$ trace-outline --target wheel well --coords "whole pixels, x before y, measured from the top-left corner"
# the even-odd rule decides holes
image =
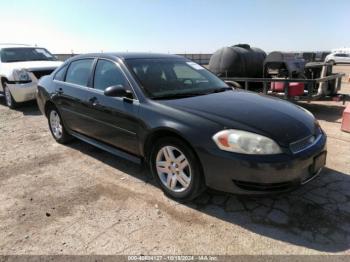
[[[55,108],[55,106],[53,102],[49,101],[48,100],[45,104],[45,109],[44,107],[46,118],[48,115],[48,110],[51,108]]]
[[[148,162],[151,151],[153,146],[156,142],[159,139],[165,137],[174,137],[179,139],[183,141],[193,152],[197,158],[199,162],[200,162],[199,158],[196,152],[190,143],[184,138],[180,135],[174,131],[168,130],[157,130],[149,135],[146,139],[144,145],[143,151],[145,160]]]
[[[149,135],[146,139],[144,145],[144,159],[147,164],[148,164],[150,155],[153,145],[155,145],[156,141],[161,138],[166,137],[175,137],[181,140],[192,150],[200,165],[201,172],[203,175],[204,183],[206,179],[203,168],[203,166],[199,157],[197,153],[189,142],[184,138],[180,135],[174,131],[168,130],[157,130]]]
[[[7,78],[3,77],[0,77],[1,88],[2,87],[3,89],[4,83],[8,81]]]
[[[150,154],[153,146],[157,140],[163,137],[175,137],[185,141],[188,145],[188,142],[175,132],[174,131],[166,130],[157,130],[159,131],[155,131],[148,135],[145,141],[143,150],[145,159],[148,161],[149,157]]]

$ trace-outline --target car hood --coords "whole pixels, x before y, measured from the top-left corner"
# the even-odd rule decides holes
[[[58,66],[62,65],[63,62],[59,61],[26,61],[24,62],[19,62],[3,63],[3,66],[7,66],[6,67],[8,70],[13,69],[11,70],[18,69],[26,69],[30,71],[38,70],[53,69],[57,68]]]
[[[257,133],[267,136],[273,139],[278,143],[282,145],[286,145],[311,135],[315,133],[315,118],[304,109],[289,102],[283,100],[245,91],[229,91],[220,93],[193,97],[180,99],[157,101],[168,106],[197,115],[220,124],[225,128],[235,128]]]

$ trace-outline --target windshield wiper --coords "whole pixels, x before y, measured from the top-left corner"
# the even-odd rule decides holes
[[[171,99],[182,98],[198,96],[202,95],[206,95],[208,93],[185,93],[181,94],[173,94],[158,96],[154,96],[150,98],[157,100],[166,99]]]
[[[28,60],[18,59],[13,59],[15,60],[2,61],[5,63],[18,62],[24,62]]]
[[[223,87],[221,88],[217,88],[209,91],[208,93],[218,93],[227,91],[231,91],[234,90],[230,87]]]
[[[205,92],[199,92],[185,93],[175,94],[171,94],[160,96],[154,96],[150,98],[157,100],[166,99],[171,99],[182,98],[198,96],[206,95],[210,94],[223,92],[231,90],[231,91],[234,90],[230,87],[221,87],[223,88],[218,88],[209,90]]]

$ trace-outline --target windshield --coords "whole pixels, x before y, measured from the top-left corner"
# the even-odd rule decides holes
[[[33,61],[53,61],[57,60],[52,54],[45,49],[43,48],[6,48],[1,50],[1,61],[6,63],[7,62],[14,62]]]
[[[150,98],[155,99],[169,98],[184,97],[200,95],[227,90],[230,89],[223,81],[211,73],[203,67],[195,63],[181,59],[131,59],[125,61],[139,81],[147,94]]]

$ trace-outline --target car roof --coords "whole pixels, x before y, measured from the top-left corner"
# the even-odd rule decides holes
[[[106,58],[110,58],[114,59],[118,58],[123,60],[134,59],[151,59],[170,58],[185,59],[184,57],[176,55],[168,54],[153,53],[149,53],[143,52],[145,53],[127,52],[113,52],[109,53],[91,53],[74,56],[72,59],[73,60],[81,58],[93,57]]]
[[[41,47],[34,46],[23,44],[12,44],[8,43],[2,44],[0,42],[0,49],[11,48],[43,48]]]

